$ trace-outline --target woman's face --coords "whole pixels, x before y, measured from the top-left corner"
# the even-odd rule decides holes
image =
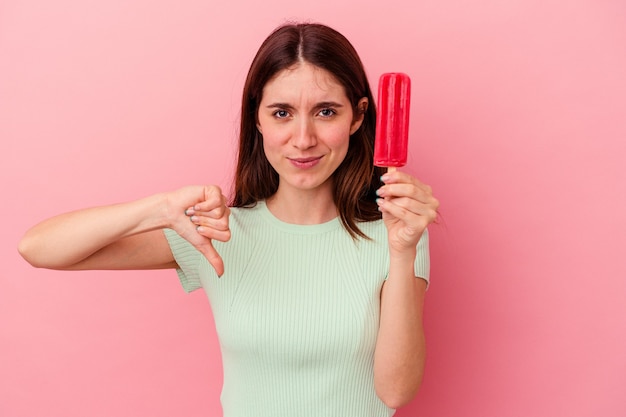
[[[280,72],[265,84],[258,112],[258,128],[262,135],[265,155],[280,177],[279,189],[288,187],[300,190],[311,190],[326,189],[330,192],[332,184],[329,180],[334,172],[344,159],[348,150],[350,135],[360,127],[363,119],[362,114],[355,119],[351,104],[342,85],[327,71],[307,63],[300,63],[295,66]],[[358,107],[367,105],[367,99],[363,98]]]

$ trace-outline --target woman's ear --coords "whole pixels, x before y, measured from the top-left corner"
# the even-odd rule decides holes
[[[354,134],[360,127],[364,119],[364,117],[368,107],[368,97],[363,97],[358,101],[356,108],[356,113],[354,116],[352,124],[350,130],[350,135]]]

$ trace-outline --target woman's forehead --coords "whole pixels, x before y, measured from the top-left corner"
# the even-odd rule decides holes
[[[326,70],[306,62],[299,62],[299,63],[280,71],[266,83],[263,89],[263,96],[262,101],[273,101],[278,99],[285,100],[289,99],[297,102],[306,99],[336,101],[341,98],[347,100],[344,87],[333,74]]]

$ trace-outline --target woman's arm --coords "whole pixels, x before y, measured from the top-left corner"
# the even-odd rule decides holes
[[[379,205],[388,230],[390,257],[390,265],[389,274],[381,293],[381,309],[380,324],[375,354],[374,374],[376,391],[382,401],[391,408],[398,408],[406,404],[414,398],[422,381],[425,359],[425,342],[423,324],[423,309],[426,281],[416,278],[414,274],[414,266],[417,244],[427,226],[436,219],[439,203],[433,196],[430,188],[407,174],[397,171],[383,175],[384,186],[379,190]]]
[[[381,399],[391,408],[398,408],[410,402],[415,396],[421,384],[424,368],[426,350],[423,325],[423,306],[426,287],[426,280],[415,278],[414,273],[413,259],[404,261],[400,259],[392,261],[388,278],[383,287],[381,295],[381,307],[380,324],[375,355],[375,366],[374,370],[376,391]]]
[[[149,269],[177,267],[161,228],[172,228],[202,252],[221,275],[223,271],[223,262],[211,244],[212,239],[227,241],[230,237],[228,222],[229,210],[220,189],[214,186],[190,186],[168,193],[158,194],[131,202],[80,210],[60,215],[41,222],[26,232],[18,247],[20,253],[32,266],[54,269],[74,270],[83,269]],[[185,213],[189,209],[195,207],[197,216],[202,216],[204,224],[200,231]]]

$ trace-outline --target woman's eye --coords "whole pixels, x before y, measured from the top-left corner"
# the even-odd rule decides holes
[[[273,113],[273,115],[277,118],[282,119],[288,117],[289,115],[289,113],[285,110],[278,110]]]
[[[319,113],[322,117],[330,117],[337,113],[333,109],[329,108],[324,108],[326,109],[322,109]]]

